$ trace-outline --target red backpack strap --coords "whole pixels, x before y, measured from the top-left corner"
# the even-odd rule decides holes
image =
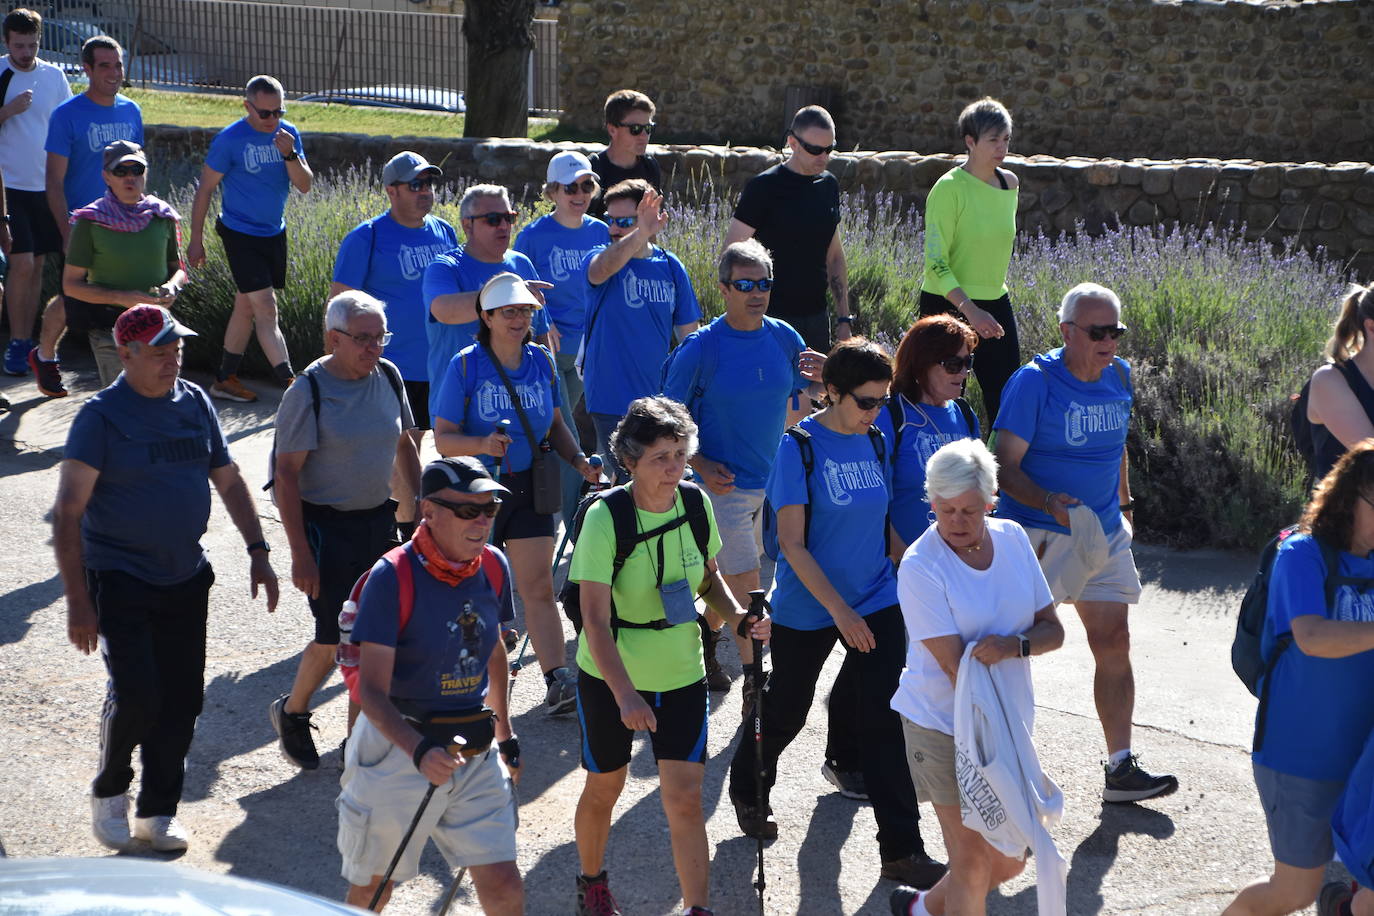
[[[486,576],[497,598],[499,599],[505,585],[505,571],[495,548],[489,544],[483,546],[481,561],[481,569]]]
[[[409,542],[388,550],[384,557],[392,566],[397,577],[398,589],[398,641],[401,632],[405,629],[413,613],[415,589],[410,553],[407,549]]]

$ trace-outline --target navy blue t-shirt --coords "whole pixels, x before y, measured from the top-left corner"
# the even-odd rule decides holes
[[[980,432],[975,415],[971,430],[957,405],[952,400],[941,407],[929,404],[913,404],[902,395],[894,395],[903,419],[899,446],[891,414],[887,407],[880,411],[874,424],[883,432],[892,451],[894,493],[891,506],[891,523],[903,541],[910,546],[929,526],[930,506],[925,494],[926,466],[931,456],[946,444],[963,438],[979,438]]]
[[[285,230],[283,214],[291,186],[286,164],[273,139],[274,132],[258,131],[244,118],[221,130],[211,142],[205,165],[223,175],[221,221],[231,230],[259,237],[275,236]],[[292,135],[295,153],[303,157],[304,153],[298,129],[283,119],[279,126]]]
[[[105,106],[91,100],[84,92],[70,98],[55,108],[49,119],[45,151],[67,157],[67,167],[64,179],[64,190],[68,210],[74,210],[101,198],[107,189],[102,176],[102,156],[104,147],[116,140],[128,140],[142,145],[144,137],[141,111],[137,103],[122,95],[117,95],[112,106]]]
[[[608,228],[603,221],[584,215],[580,228],[571,229],[560,225],[551,213],[532,222],[519,233],[513,247],[531,260],[542,279],[555,285],[544,292],[548,316],[561,333],[560,350],[576,354],[584,331],[588,288],[582,273],[587,253],[610,242]]]
[[[83,561],[88,570],[119,570],[156,585],[173,585],[187,580],[199,571],[207,559],[199,542],[206,530],[210,512],[209,472],[231,462],[227,442],[204,390],[179,378],[167,396],[152,399],[136,393],[121,373],[115,382],[82,405],[70,428],[63,458],[82,462],[100,472],[82,520]]]
[[[532,449],[506,387],[484,349],[474,344],[454,357],[446,372],[439,396],[436,416],[458,424],[467,436],[484,436],[493,431],[500,419],[510,420],[508,433],[513,440],[508,447],[504,468],[507,473],[530,469],[532,462]],[[505,372],[515,390],[537,442],[546,437],[561,404],[552,355],[541,345],[526,344],[519,369]],[[498,463],[491,455],[479,455],[493,473]]]

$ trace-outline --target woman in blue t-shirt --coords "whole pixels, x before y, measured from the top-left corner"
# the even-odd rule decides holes
[[[476,344],[461,351],[450,361],[435,405],[435,447],[444,456],[477,455],[509,491],[492,526],[491,542],[505,549],[525,611],[526,626],[547,685],[546,710],[551,714],[570,713],[576,704],[575,677],[567,666],[561,623],[554,600],[552,570],[554,515],[535,512],[533,497],[533,460],[537,449],[550,461],[554,452],[592,483],[598,479],[558,411],[560,401],[552,354],[532,341],[531,325],[534,311],[542,307],[523,279],[514,273],[499,273],[483,284],[478,297],[479,325]]]
[[[1222,916],[1294,913],[1315,902],[1333,851],[1331,819],[1348,778],[1374,726],[1374,704],[1368,700],[1374,688],[1374,439],[1366,439],[1347,452],[1318,486],[1300,522],[1299,531],[1282,542],[1271,570],[1266,618],[1261,644],[1265,659],[1277,658],[1270,673],[1260,682],[1261,708],[1257,716],[1252,764],[1275,863],[1273,875],[1242,890]],[[1328,554],[1335,574],[1328,577]]]
[[[837,640],[842,640],[847,651],[830,700],[830,750],[836,750],[835,735],[844,735],[848,759],[856,764],[876,818],[882,877],[927,889],[946,869],[926,855],[919,831],[916,798],[905,759],[901,722],[890,706],[905,659],[906,640],[893,567],[887,556],[887,517],[891,488],[884,437],[872,425],[886,403],[893,370],[890,358],[875,344],[855,336],[835,346],[821,372],[829,406],[799,423],[800,437],[793,432],[784,435],[764,490],[777,516],[778,561],[771,644],[773,667],[762,712],[764,798],[757,797],[753,743],[741,741],[731,765],[730,795],[742,831],[749,836],[775,837],[778,831],[766,795],[775,780],[777,758],[804,726],[821,672]],[[834,783],[835,761],[828,758],[822,772]]]
[[[903,337],[897,351],[891,400],[875,421],[890,446],[894,491],[889,515],[894,534],[890,556],[898,563],[906,548],[929,527],[930,506],[925,494],[926,464],[936,451],[953,440],[980,437],[978,420],[962,396],[980,338],[970,327],[948,315],[933,315],[918,320]]]

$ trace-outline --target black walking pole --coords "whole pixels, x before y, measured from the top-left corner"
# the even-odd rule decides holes
[[[463,880],[468,867],[464,866],[458,870],[456,876],[451,883],[438,911],[438,916],[446,916],[459,887]]]
[[[756,799],[758,810],[766,816],[767,806],[765,800],[764,781],[764,760],[762,742],[762,707],[764,696],[763,655],[763,645],[761,641],[753,638],[749,633],[750,620],[761,620],[768,616],[769,605],[765,598],[765,590],[749,591],[750,601],[747,618],[739,625],[740,636],[750,638],[753,657],[753,669],[750,675],[754,687],[753,728],[755,767]],[[760,916],[764,915],[764,893],[766,886],[764,866],[764,842],[763,831],[756,831],[757,848],[757,876],[754,886],[758,893]]]
[[[436,784],[430,783],[428,788],[414,815],[406,832],[399,844],[382,879],[368,904],[367,909],[374,911],[383,893],[385,888],[414,832],[423,813],[437,788]]]

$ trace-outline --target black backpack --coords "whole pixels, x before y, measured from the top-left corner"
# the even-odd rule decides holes
[[[1319,466],[1322,456],[1318,453],[1320,448],[1313,427],[1307,416],[1311,382],[1309,377],[1297,395],[1291,396],[1292,405],[1289,416],[1289,427],[1295,449],[1303,459],[1310,475],[1315,477],[1325,469]],[[1351,360],[1332,364],[1340,371],[1351,391],[1374,421],[1374,413],[1370,413],[1370,406],[1367,399],[1369,387],[1359,370]]]
[[[782,553],[779,545],[776,510],[766,497],[763,505],[762,536],[764,554],[770,559],[776,561]],[[810,497],[810,480],[814,465],[814,449],[809,432],[798,424],[786,429],[786,434],[796,441],[802,462],[807,492]],[[868,435],[881,468],[886,462],[886,452],[883,434],[876,426],[869,426]],[[808,541],[813,502],[809,497],[804,506],[804,542]]]
[[[648,531],[639,531],[635,505],[628,487],[623,485],[591,493],[578,506],[572,524],[572,541],[576,544],[587,512],[597,501],[604,501],[611,515],[615,534],[615,551],[612,564],[612,583],[639,543],[654,539],[688,523],[702,558],[709,557],[710,524],[705,505],[705,496],[702,490],[691,482],[683,481],[677,486],[683,500],[684,512],[666,523]],[[564,613],[580,635],[583,623],[580,601],[580,582],[569,578],[559,594]],[[665,618],[645,623],[628,622],[620,619],[612,599],[611,608],[611,627],[613,635],[621,628],[662,630],[672,626]]]

